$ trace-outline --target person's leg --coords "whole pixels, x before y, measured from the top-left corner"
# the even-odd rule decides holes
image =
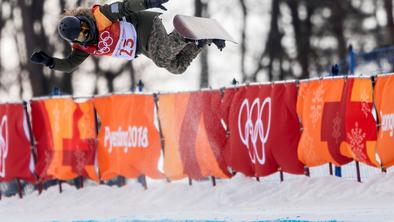
[[[192,43],[190,43],[186,46],[185,46],[183,50],[176,56],[174,60],[172,60],[170,64],[167,68],[170,72],[177,74],[180,74],[186,71],[190,64],[197,56],[202,50],[204,48],[199,48],[196,44]]]
[[[157,66],[161,67],[166,68],[170,66],[172,61],[176,59],[177,55],[181,52],[188,43],[178,33],[174,31],[169,34],[168,35],[163,24],[160,18],[156,17],[153,23],[151,34],[149,38],[148,45],[148,52],[149,56]]]

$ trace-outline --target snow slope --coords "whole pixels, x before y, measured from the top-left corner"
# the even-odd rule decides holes
[[[60,195],[56,186],[40,195],[36,192],[28,195],[21,200],[17,197],[4,198],[0,202],[0,221],[68,221],[79,220],[112,221],[149,220],[215,220],[248,221],[265,220],[327,221],[394,221],[394,173],[376,175],[364,183],[331,176],[312,178],[301,176],[289,179],[282,183],[274,182],[258,182],[254,179],[238,175],[230,180],[220,180],[215,188],[210,181],[194,182],[192,187],[184,181],[168,183],[166,181],[150,182],[148,190],[144,190],[140,184],[133,182],[122,188],[100,185],[90,186],[78,191],[72,186],[63,185],[64,192]]]

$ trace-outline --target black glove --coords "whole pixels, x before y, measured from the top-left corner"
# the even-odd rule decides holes
[[[161,4],[163,4],[169,1],[170,0],[145,0],[145,4],[146,8],[159,8],[166,11],[168,10]]]
[[[40,50],[34,52],[33,53],[30,58],[30,61],[33,63],[38,64],[42,64],[48,66],[49,68],[53,68],[54,66],[54,59],[46,54],[46,53]]]

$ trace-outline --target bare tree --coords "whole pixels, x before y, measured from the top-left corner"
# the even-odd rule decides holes
[[[344,22],[345,22],[346,14],[346,9],[347,3],[346,1],[338,0],[332,0],[331,2],[330,0],[332,12],[331,21],[333,25],[333,33],[338,43],[338,49],[337,47],[339,58],[346,58],[347,52],[347,42],[344,35],[345,31]]]
[[[239,81],[243,82],[247,75],[246,70],[245,64],[246,60],[247,46],[247,34],[246,36],[247,29],[247,25],[248,11],[247,6],[245,0],[239,0],[240,5],[242,10],[242,22],[241,41],[241,75],[242,73],[241,80]]]
[[[22,70],[26,70],[29,74],[30,81],[32,86],[33,96],[39,96],[51,93],[50,92],[49,85],[47,80],[44,75],[43,69],[44,67],[30,63],[28,59],[32,53],[36,48],[45,48],[49,49],[49,53],[53,52],[53,47],[47,47],[48,38],[45,34],[45,28],[42,20],[44,13],[44,0],[35,0],[33,5],[33,1],[16,1],[21,11],[22,19],[22,26],[23,30],[22,33],[17,33],[24,36],[24,44],[26,48],[24,52],[24,55],[20,55],[20,58],[27,58],[20,61]]]
[[[281,0],[272,0],[272,6],[271,17],[270,28],[267,41],[265,45],[264,50],[261,54],[256,67],[251,76],[251,80],[254,82],[257,81],[258,75],[264,68],[267,73],[269,81],[275,80],[275,75],[277,79],[283,79],[283,73],[282,64],[284,56],[284,50],[281,42],[284,35],[283,31],[280,30],[279,26],[280,12],[280,8]],[[269,61],[265,65],[263,61],[265,57]]]
[[[0,10],[0,40],[2,36],[2,31],[5,24],[5,19],[4,21],[2,10]],[[1,55],[0,53],[0,77],[2,74],[3,68],[2,64],[2,60]],[[1,0],[0,1],[0,8],[2,4],[3,6],[3,2],[5,1]]]
[[[121,65],[119,69],[116,70],[112,69],[104,70],[100,68],[99,64],[101,60],[99,57],[92,57],[94,64],[94,72],[96,75],[96,83],[95,87],[94,94],[98,94],[98,80],[100,77],[104,77],[107,83],[107,88],[108,92],[112,93],[115,92],[114,80],[124,72],[128,72],[130,76],[131,81],[130,85],[131,85],[130,89],[133,90],[136,83],[135,76],[136,72],[135,72],[133,64],[129,61],[125,62]]]
[[[314,6],[312,1],[292,0],[285,0],[290,9],[292,18],[292,25],[294,30],[295,36],[295,40],[297,52],[297,59],[301,66],[302,70],[300,79],[309,78],[310,74],[309,75],[309,70],[311,51],[311,47],[310,43],[312,34],[312,25],[311,18],[314,11]],[[300,18],[299,11],[300,4],[302,4],[302,1],[306,9],[306,16],[303,20]]]
[[[388,34],[389,44],[394,44],[394,25],[393,8],[393,4],[392,0],[384,0],[384,7],[386,12],[387,20],[387,26]]]
[[[201,72],[200,77],[200,87],[203,88],[207,87],[209,84],[209,73],[208,54],[208,49],[206,48],[201,52],[200,57]],[[209,16],[208,7],[208,2],[204,2],[203,0],[196,0],[194,1],[195,7],[195,16],[200,17],[207,17]]]
[[[62,78],[57,81],[57,84],[61,86],[61,90],[66,93],[71,94],[73,93],[72,84],[72,77],[73,73],[63,73],[63,74]],[[68,42],[64,41],[62,41],[64,46],[63,55],[64,56],[65,56],[69,55],[71,50]],[[65,0],[59,0],[60,7],[62,14],[65,10],[66,2]],[[77,5],[81,4],[78,1]]]

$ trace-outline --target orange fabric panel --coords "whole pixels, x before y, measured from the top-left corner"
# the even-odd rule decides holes
[[[129,178],[134,178],[143,174],[149,177],[156,179],[163,178],[163,174],[158,170],[158,163],[161,152],[160,136],[158,130],[154,124],[155,120],[154,109],[154,100],[153,96],[143,95],[114,95],[106,97],[99,97],[94,100],[101,126],[98,138],[99,142],[98,155],[98,159],[101,179],[107,180],[119,175]]]
[[[62,180],[67,180],[82,176],[88,177],[93,180],[98,181],[98,177],[94,165],[94,160],[96,149],[96,135],[94,113],[93,105],[90,101],[82,103],[76,103],[70,98],[57,98],[43,101],[36,101],[32,102],[32,113],[34,128],[34,133],[38,141],[37,149],[39,155],[37,171],[42,179],[53,177]],[[42,123],[49,132],[41,134],[37,132],[43,129],[37,125]],[[43,120],[38,122],[34,119]]]
[[[92,10],[93,10],[93,14],[95,18],[97,27],[98,27],[98,31],[102,31],[108,27],[112,25],[111,19],[110,21],[100,10],[100,6],[96,5],[97,6],[94,6]]]
[[[393,99],[394,91],[394,75],[392,74],[385,76],[378,76],[376,80],[374,95],[376,109],[380,126],[377,139],[377,152],[378,152],[383,166],[387,168],[394,165],[394,107]]]
[[[77,103],[81,112],[82,112],[82,116],[80,120],[78,121],[77,125],[78,127],[81,140],[89,140],[89,142],[90,146],[94,147],[95,154],[97,150],[97,142],[96,137],[97,139],[96,128],[96,123],[94,105],[92,100],[90,100],[85,102],[79,103]],[[93,161],[92,162],[91,164],[85,164],[85,169],[88,175],[88,177],[96,181],[100,180],[99,179],[96,170],[97,172],[97,167],[95,166]],[[78,158],[83,158],[83,154],[82,157],[80,152]],[[91,160],[95,160],[95,156],[94,155],[93,159]]]
[[[342,118],[344,114],[343,105],[344,98],[343,91],[345,83],[345,79],[328,79],[326,80],[316,80],[300,83],[297,104],[297,113],[303,126],[303,130],[298,147],[298,156],[301,162],[310,167],[317,166],[331,162],[336,165],[341,165],[350,161],[350,159],[346,158],[340,150],[340,147],[344,145],[344,130]],[[339,121],[335,132],[335,125],[332,125],[336,120]],[[334,140],[336,144],[332,145],[327,141]],[[328,138],[334,134],[336,138]]]
[[[199,133],[197,134],[196,143],[197,144],[196,148],[197,158],[200,168],[201,175],[205,176],[209,176],[213,175],[220,178],[228,178],[229,176],[225,173],[222,170],[218,164],[214,154],[209,143],[209,139],[207,133],[205,124],[203,119],[202,117],[199,124],[198,131]]]
[[[184,178],[187,176],[193,179],[201,179],[208,176],[213,176],[221,178],[227,178],[229,177],[222,153],[225,145],[225,131],[220,122],[219,113],[215,113],[215,107],[219,106],[221,96],[219,91],[205,91],[203,92],[183,93],[160,95],[159,100],[159,115],[162,130],[165,142],[165,173],[167,177],[174,180]]]
[[[76,176],[72,172],[71,167],[63,167],[61,163],[63,162],[63,151],[62,138],[71,138],[72,134],[72,129],[70,124],[67,124],[72,122],[72,116],[63,114],[68,113],[72,113],[75,108],[75,105],[73,101],[69,99],[61,101],[57,99],[55,100],[49,100],[45,102],[45,107],[48,112],[54,114],[49,116],[49,120],[51,124],[52,128],[53,145],[54,153],[52,163],[49,167],[47,171],[48,175],[53,175],[59,179],[70,179]]]
[[[182,95],[172,94],[164,95],[160,95],[159,106],[159,118],[161,122],[162,128],[163,137],[165,138],[165,147],[164,170],[167,177],[173,180],[182,179],[188,176],[184,173],[183,164],[181,159],[181,155],[179,151],[179,143],[180,127],[175,123],[181,123],[184,118],[186,113],[187,103],[191,94],[185,93],[180,94]]]

